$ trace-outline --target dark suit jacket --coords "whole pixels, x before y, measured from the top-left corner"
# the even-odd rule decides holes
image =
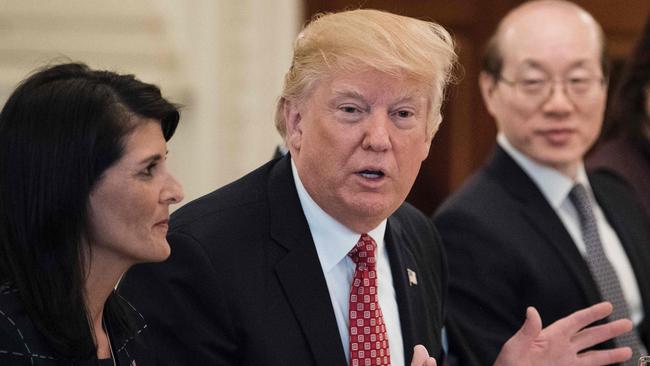
[[[21,302],[18,290],[9,284],[0,284],[0,366],[89,366],[114,365],[112,359],[98,361],[96,357],[85,360],[72,361],[59,354],[30,318]],[[118,365],[136,365],[143,366],[154,365],[154,357],[145,340],[148,335],[147,327],[139,313],[128,303],[118,296],[111,295],[111,301],[123,308],[128,321],[133,323],[135,332],[131,335],[116,331],[117,325],[105,313],[105,320],[112,346]]]
[[[503,344],[522,324],[527,306],[535,306],[539,311],[545,326],[574,311],[602,301],[596,285],[582,256],[558,216],[531,179],[501,148],[497,148],[492,160],[440,207],[434,219],[447,251],[450,273],[448,314],[462,338],[460,343],[469,344],[483,366],[492,364]],[[621,181],[610,175],[589,176],[595,196],[627,252],[640,287],[646,320],[639,329],[646,346],[650,345],[647,319],[650,315],[650,254],[647,249],[650,239],[640,208],[633,200],[631,193]],[[459,346],[452,336],[450,354]]]
[[[166,263],[135,266],[125,277],[119,291],[136,305],[148,321],[160,363],[164,365],[315,365],[324,366],[347,365],[328,290],[311,235],[296,192],[288,156],[270,162],[241,179],[184,206],[172,216],[169,237],[172,253]],[[437,235],[429,219],[409,205],[404,203],[388,220],[386,240],[401,320],[405,353],[409,363],[413,346],[421,342],[435,355],[441,355],[441,332],[446,285],[446,266]],[[417,286],[409,286],[406,271],[407,267],[417,272]]]

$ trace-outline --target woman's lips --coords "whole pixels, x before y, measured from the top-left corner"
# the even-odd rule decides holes
[[[155,223],[154,226],[155,227],[168,228],[169,219],[165,219]]]

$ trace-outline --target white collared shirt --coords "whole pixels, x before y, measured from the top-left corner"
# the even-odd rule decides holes
[[[323,272],[325,276],[343,347],[347,360],[350,360],[348,317],[350,287],[356,266],[348,254],[357,243],[360,238],[361,233],[354,232],[336,220],[320,208],[305,189],[299,177],[295,164],[292,158],[292,172],[301,205],[309,226]],[[379,225],[367,234],[373,238],[377,244],[377,278],[379,305],[381,309],[386,327],[389,344],[389,349],[392,366],[404,366],[404,353],[400,320],[390,265],[384,241],[387,220],[383,220]]]
[[[569,199],[569,193],[575,184],[579,183],[585,186],[593,208],[597,223],[599,235],[606,255],[616,272],[626,301],[628,305],[633,323],[637,326],[645,316],[641,300],[639,287],[631,265],[626,253],[616,233],[608,222],[603,212],[594,196],[583,163],[579,165],[575,182],[558,171],[538,163],[529,158],[512,146],[503,133],[498,133],[497,142],[515,161],[535,183],[561,220],[582,255],[586,256],[586,245],[582,237],[580,222],[577,210]]]

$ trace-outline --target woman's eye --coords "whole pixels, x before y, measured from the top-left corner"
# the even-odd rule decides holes
[[[153,171],[156,165],[157,164],[150,164],[144,169],[140,172],[142,175],[147,176],[151,176],[153,175]]]

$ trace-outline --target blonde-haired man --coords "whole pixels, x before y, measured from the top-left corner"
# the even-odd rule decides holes
[[[440,106],[456,58],[450,35],[436,24],[374,10],[358,10],[319,16],[299,34],[295,43],[294,56],[277,109],[276,124],[291,153],[270,162],[237,181],[181,208],[172,216],[169,239],[173,253],[165,265],[140,267],[126,276],[122,291],[136,303],[150,323],[161,364],[234,365],[436,365],[426,351],[440,357],[443,353],[442,329],[445,316],[446,268],[440,242],[428,218],[404,201],[429,150],[429,146],[441,119]],[[541,333],[539,318],[531,312],[531,320],[504,355],[504,366],[533,354],[520,357]],[[576,315],[581,328],[608,311],[607,304]]]

